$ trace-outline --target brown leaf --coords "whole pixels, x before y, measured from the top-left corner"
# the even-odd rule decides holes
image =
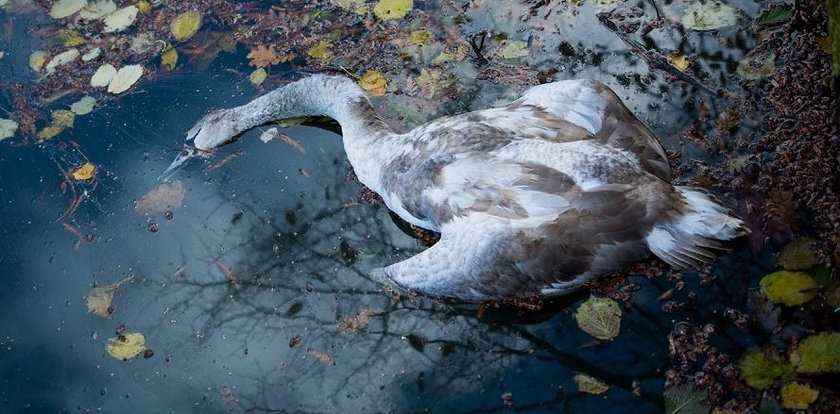
[[[332,357],[328,354],[317,350],[310,349],[306,351],[308,354],[321,362],[328,365],[332,365],[334,362]]]
[[[339,319],[337,326],[338,333],[346,334],[355,333],[366,327],[370,321],[371,309],[367,308],[363,308],[354,316],[344,316]]]
[[[288,55],[290,56],[278,55],[274,49],[273,45],[265,46],[267,45],[258,45],[256,49],[252,49],[246,57],[251,60],[250,64],[253,66],[262,67],[267,67],[271,65],[274,65],[292,60],[294,56]]]
[[[180,207],[184,199],[185,193],[181,180],[176,180],[171,183],[165,183],[145,195],[135,202],[135,210],[142,214],[149,215],[163,212]]]

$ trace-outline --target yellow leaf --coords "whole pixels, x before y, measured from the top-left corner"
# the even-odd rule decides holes
[[[267,73],[263,67],[259,67],[250,74],[249,79],[253,85],[259,85],[264,82],[267,77]]]
[[[819,392],[806,384],[801,384],[794,382],[784,386],[781,390],[782,404],[785,408],[797,410],[804,410],[808,409],[809,405],[817,399]]]
[[[426,30],[415,30],[410,33],[410,41],[414,44],[418,46],[422,46],[431,42],[433,38],[432,34]]]
[[[137,2],[135,6],[137,7],[137,8],[141,13],[148,14],[151,9],[151,5],[148,1],[142,0]]]
[[[282,56],[277,54],[277,53],[274,49],[273,45],[265,46],[267,45],[258,45],[255,50],[254,48],[248,53],[247,58],[251,60],[250,65],[260,67],[265,67],[292,60],[295,55]]]
[[[177,50],[171,46],[162,53],[161,58],[161,65],[168,70],[174,70],[177,64],[178,56]]]
[[[74,30],[66,29],[61,29],[56,32],[54,38],[61,42],[64,46],[69,47],[77,46],[85,43],[85,38]]]
[[[606,384],[595,378],[585,374],[577,374],[573,377],[573,381],[578,385],[580,391],[592,394],[601,394],[609,390],[610,386]]]
[[[145,343],[145,338],[143,334],[138,332],[133,332],[110,338],[107,340],[106,349],[109,354],[113,357],[120,360],[128,360],[138,355],[146,350]]]
[[[372,96],[380,96],[385,94],[388,81],[381,73],[375,70],[367,70],[359,80],[358,83],[363,90],[370,91]]]
[[[95,166],[88,162],[74,169],[71,174],[75,180],[84,181],[91,180],[94,176],[95,170]]]
[[[385,20],[398,19],[407,15],[413,9],[413,0],[381,0],[374,6],[374,13],[376,17]]]
[[[108,318],[112,312],[111,306],[117,289],[124,283],[131,280],[133,277],[129,277],[110,285],[97,287],[92,288],[88,294],[86,300],[88,311],[93,314],[104,318]]]
[[[66,110],[57,110],[52,112],[52,124],[39,131],[36,135],[38,139],[49,139],[55,137],[65,129],[73,126],[75,117],[75,115],[72,111]]]
[[[762,293],[771,301],[777,303],[781,303],[790,306],[800,305],[809,301],[816,295],[816,289],[818,285],[814,279],[807,274],[801,272],[783,271],[779,271],[770,274],[761,279],[759,285]]]
[[[202,23],[202,16],[199,12],[193,11],[187,11],[175,17],[170,24],[170,28],[174,38],[179,41],[183,41],[188,39],[197,33]]]
[[[29,65],[34,71],[39,72],[43,67],[46,62],[47,52],[38,50],[40,51],[35,51],[30,54],[29,61]]]
[[[620,325],[622,313],[620,308],[617,302],[608,298],[597,298],[591,295],[590,298],[581,304],[575,314],[575,318],[580,328],[584,331],[596,338],[604,340],[612,340],[617,336],[620,330]]]
[[[803,270],[811,267],[819,262],[813,250],[812,244],[816,244],[816,240],[808,237],[801,237],[793,240],[786,245],[779,254],[777,260],[778,264],[786,270]]]
[[[329,60],[333,56],[333,52],[329,49],[331,46],[331,42],[328,40],[321,40],[308,50],[307,54],[312,57],[321,60]]]
[[[680,71],[683,72],[689,67],[691,63],[688,58],[684,55],[679,53],[672,53],[667,56],[667,60],[668,64]]]

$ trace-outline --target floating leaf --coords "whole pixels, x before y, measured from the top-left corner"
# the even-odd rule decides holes
[[[250,74],[249,79],[251,83],[255,85],[259,85],[264,82],[267,77],[267,73],[263,67],[259,67]]]
[[[121,31],[129,27],[135,21],[138,11],[137,6],[131,5],[117,10],[106,16],[103,20],[105,25],[104,32],[111,33]]]
[[[330,365],[334,364],[333,358],[328,354],[324,352],[311,349],[307,350],[308,354],[321,362],[325,364]]]
[[[143,0],[139,1],[135,4],[138,9],[140,13],[148,14],[152,8],[152,4],[147,1]]]
[[[502,58],[509,59],[515,59],[525,57],[528,55],[528,46],[526,42],[517,40],[512,41],[508,41],[501,49],[499,53]]]
[[[174,18],[171,23],[170,26],[171,31],[174,38],[179,41],[183,41],[188,39],[197,33],[202,23],[202,15],[195,11],[189,11],[181,14]]]
[[[64,65],[73,61],[80,55],[79,49],[73,48],[61,53],[55,56],[46,64],[45,69],[46,73],[54,73],[58,66]]]
[[[77,115],[84,115],[88,114],[92,111],[96,101],[92,96],[86,95],[76,102],[70,106],[70,111]]]
[[[786,361],[777,354],[769,352],[750,352],[745,354],[738,363],[741,378],[750,386],[757,389],[766,389],[773,385],[777,380],[791,377],[794,373],[793,367]]]
[[[833,333],[823,332],[807,338],[800,343],[798,347],[791,352],[790,356],[790,360],[797,372],[804,373],[817,373],[840,372],[840,333]]]
[[[112,65],[107,63],[100,66],[92,76],[90,82],[92,87],[107,87],[117,73],[116,68]]]
[[[29,65],[34,71],[39,72],[43,67],[46,62],[47,56],[47,52],[38,50],[40,51],[35,51],[30,54],[29,59]]]
[[[438,96],[445,89],[450,87],[454,84],[455,80],[454,76],[448,74],[444,75],[444,73],[436,69],[425,69],[425,67],[417,78],[417,82],[421,87],[424,98],[431,99]]]
[[[133,277],[129,277],[110,285],[97,287],[92,288],[88,294],[86,300],[88,311],[93,314],[107,319],[113,311],[112,304],[116,292],[121,285],[131,280]]]
[[[312,57],[321,60],[329,60],[333,56],[333,52],[329,49],[332,45],[329,40],[321,40],[318,42],[307,51],[307,54]]]
[[[381,96],[385,94],[388,81],[381,73],[375,70],[367,70],[361,77],[358,82],[359,86],[363,89],[370,92],[372,96]]]
[[[79,15],[82,19],[89,20],[98,20],[116,11],[117,7],[113,0],[104,0],[102,1],[95,1],[89,2],[87,6],[81,11]]]
[[[608,298],[597,298],[591,295],[590,298],[581,304],[575,314],[575,318],[579,327],[584,331],[596,338],[604,340],[612,340],[617,336],[620,330],[620,325],[622,313],[620,308],[617,302]]]
[[[416,30],[411,32],[409,36],[410,42],[418,46],[422,46],[430,43],[433,39],[433,35],[427,30],[422,29],[420,30]]]
[[[71,176],[76,180],[81,181],[87,181],[93,179],[96,170],[95,166],[91,163],[87,162],[87,163],[77,167],[71,172]]]
[[[365,5],[365,0],[332,0],[333,3],[342,8],[352,10],[361,15],[367,13],[367,8]]]
[[[108,92],[115,94],[119,94],[126,91],[140,79],[143,73],[143,67],[139,65],[128,65],[118,70],[108,85]]]
[[[101,52],[102,51],[100,47],[94,47],[84,54],[82,56],[82,61],[87,62],[92,60],[95,59],[100,56]]]
[[[816,294],[817,284],[812,277],[807,274],[799,272],[783,271],[779,271],[770,274],[761,279],[759,283],[762,292],[767,298],[776,303],[781,303],[790,306],[800,305],[812,299]]]
[[[407,15],[413,9],[413,0],[381,0],[374,6],[374,12],[375,16],[383,20],[399,19]]]
[[[176,180],[169,183],[165,183],[146,194],[136,201],[134,206],[135,210],[142,214],[149,215],[166,212],[182,206],[185,195],[185,190],[180,180]]]
[[[609,390],[610,386],[603,382],[591,376],[584,374],[577,374],[573,376],[573,381],[578,385],[579,391],[592,394],[601,394]]]
[[[49,14],[51,18],[58,19],[68,17],[82,10],[87,4],[87,0],[59,0],[52,5]]]
[[[0,118],[0,140],[12,137],[16,132],[18,128],[18,123],[15,121],[10,119]]]
[[[707,395],[706,391],[699,390],[690,384],[685,384],[672,387],[666,390],[663,395],[666,414],[707,414],[710,410],[705,402]]]
[[[702,31],[705,30],[713,30],[723,27],[735,25],[738,21],[739,13],[735,8],[719,1],[701,1],[697,0],[690,5],[683,11],[681,22],[685,28]]]
[[[793,11],[791,6],[784,4],[777,4],[769,6],[770,8],[762,12],[755,22],[759,26],[773,26],[784,22],[788,20],[792,17]]]
[[[443,64],[454,61],[459,61],[463,60],[465,56],[459,54],[453,53],[442,52],[437,56],[430,62],[434,65]]]
[[[370,322],[370,316],[372,313],[371,309],[362,307],[356,315],[352,316],[344,316],[340,318],[337,324],[337,331],[343,334],[348,334],[355,333],[365,328]]]
[[[145,343],[145,338],[143,334],[138,332],[131,332],[119,336],[110,338],[107,340],[106,347],[107,352],[113,357],[120,360],[127,360],[135,357],[146,350]]]
[[[789,409],[800,410],[807,410],[810,404],[816,400],[819,394],[820,393],[806,384],[800,384],[796,382],[793,382],[782,387],[781,392],[782,406]]]
[[[278,55],[273,45],[266,46],[264,45],[258,45],[255,50],[254,48],[248,53],[247,58],[251,60],[250,65],[260,67],[266,67],[272,65],[274,65],[292,60],[295,56],[291,55],[286,56]]]
[[[780,253],[777,260],[779,265],[786,270],[800,270],[807,269],[819,263],[811,245],[817,241],[806,237],[802,237],[793,240],[786,245]]]
[[[771,75],[775,72],[775,54],[771,52],[751,51],[737,65],[736,72],[743,80],[756,80],[764,78]]]
[[[51,125],[43,129],[36,134],[36,137],[40,139],[49,139],[55,137],[65,129],[73,126],[75,117],[74,113],[68,110],[56,110],[51,113],[52,121]]]
[[[691,63],[689,59],[684,55],[680,53],[672,53],[667,56],[667,60],[668,64],[680,71],[683,72],[689,67]]]
[[[161,55],[161,64],[165,69],[170,70],[174,70],[177,64],[178,58],[179,57],[176,48],[169,46]]]
[[[85,43],[85,38],[75,30],[65,29],[58,30],[53,38],[54,39],[62,43],[66,47],[72,47],[81,45]]]

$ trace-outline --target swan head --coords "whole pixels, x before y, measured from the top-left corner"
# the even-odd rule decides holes
[[[213,149],[234,142],[242,131],[238,126],[237,119],[228,108],[211,111],[199,120],[187,133],[186,143],[180,153],[159,178],[163,181],[167,181],[179,171],[193,158],[200,155],[210,155]]]

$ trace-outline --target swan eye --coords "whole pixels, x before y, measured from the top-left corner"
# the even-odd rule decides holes
[[[190,155],[190,151],[186,149],[183,149],[181,153],[182,156],[188,156]]]

